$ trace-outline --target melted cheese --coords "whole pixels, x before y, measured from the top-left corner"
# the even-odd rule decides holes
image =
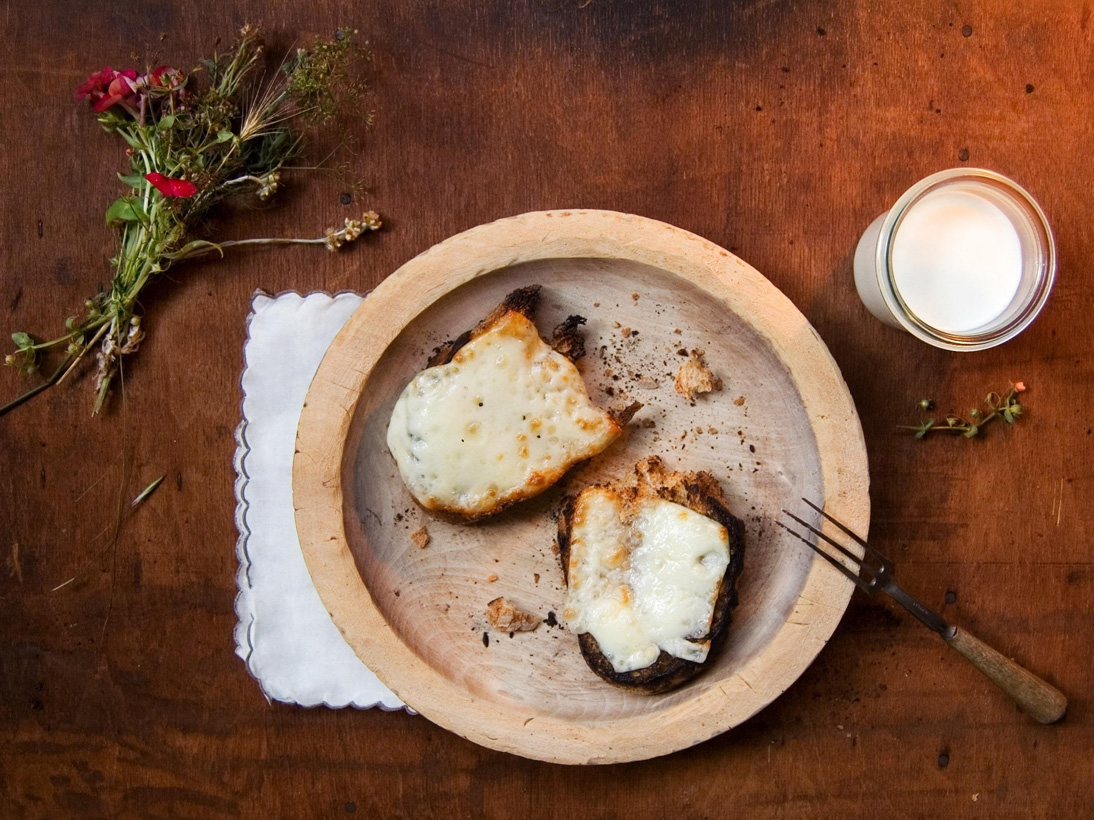
[[[628,520],[620,497],[608,487],[585,490],[577,499],[571,519],[568,592],[564,618],[571,631],[591,634],[616,672],[627,672],[651,666],[662,649],[675,657],[703,663],[709,651],[709,633],[720,585],[729,562],[728,532],[722,525],[683,506],[657,498],[640,501]]]
[[[508,313],[457,352],[450,363],[423,370],[409,383],[395,404],[387,431],[387,445],[409,490],[423,507],[474,516],[490,513],[510,502],[538,494],[559,479],[571,465],[602,451],[620,432],[617,424],[591,401],[576,366],[541,340],[533,323],[517,312]]]

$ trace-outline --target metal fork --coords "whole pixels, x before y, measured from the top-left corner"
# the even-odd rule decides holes
[[[944,619],[921,603],[895,582],[893,563],[864,540],[818,506],[803,498],[804,502],[847,535],[864,550],[864,557],[859,557],[804,520],[784,509],[785,514],[853,562],[857,572],[799,533],[779,521],[778,525],[803,542],[856,584],[867,596],[877,591],[886,592],[929,628],[933,630],[1014,700],[1024,710],[1039,722],[1049,724],[1061,720],[1067,711],[1067,698],[1054,687],[962,629],[947,623]]]

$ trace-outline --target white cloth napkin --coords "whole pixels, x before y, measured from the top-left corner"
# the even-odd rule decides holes
[[[333,624],[312,583],[301,552],[295,528],[291,482],[296,429],[308,387],[331,341],[364,298],[351,292],[336,295],[287,293],[274,297],[259,292],[253,297],[244,352],[242,421],[237,429],[235,454],[238,543],[236,652],[268,698],[309,707],[314,706],[397,709],[406,707],[355,655]]]

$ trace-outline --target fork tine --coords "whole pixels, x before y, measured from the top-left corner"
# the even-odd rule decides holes
[[[866,563],[863,559],[851,552],[816,528],[806,522],[797,516],[784,509],[783,513],[787,515],[795,521],[835,548],[842,554],[854,562],[861,568],[864,568],[873,575],[877,575],[877,569]]]
[[[776,521],[777,524],[789,533],[801,541],[817,554],[823,558],[845,575],[849,579],[854,582],[856,586],[864,592],[869,593],[870,589],[866,582],[856,573],[852,571],[839,561],[821,549],[797,532],[788,527],[780,521]]]
[[[837,527],[861,546],[871,555],[877,560],[885,561],[885,557],[871,546],[863,539],[829,514],[823,509],[807,499],[802,497],[802,501]]]

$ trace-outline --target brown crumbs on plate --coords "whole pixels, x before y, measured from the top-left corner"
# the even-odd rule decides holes
[[[744,396],[740,396],[736,399],[735,399],[733,403],[737,406],[742,406],[745,402],[745,398]]]
[[[413,532],[410,537],[412,541],[418,548],[423,549],[430,543],[431,537],[426,526],[423,526]]]
[[[715,380],[711,371],[706,364],[703,351],[694,349],[690,351],[688,360],[681,365],[676,377],[674,387],[677,392],[689,400],[694,400],[697,395],[710,392],[716,389]]]
[[[491,624],[497,629],[504,632],[534,631],[542,622],[540,617],[523,611],[509,603],[505,597],[498,597],[487,604],[486,614]]]
[[[496,582],[499,578],[499,576],[495,573],[493,573],[488,576],[487,581],[491,583]]]

